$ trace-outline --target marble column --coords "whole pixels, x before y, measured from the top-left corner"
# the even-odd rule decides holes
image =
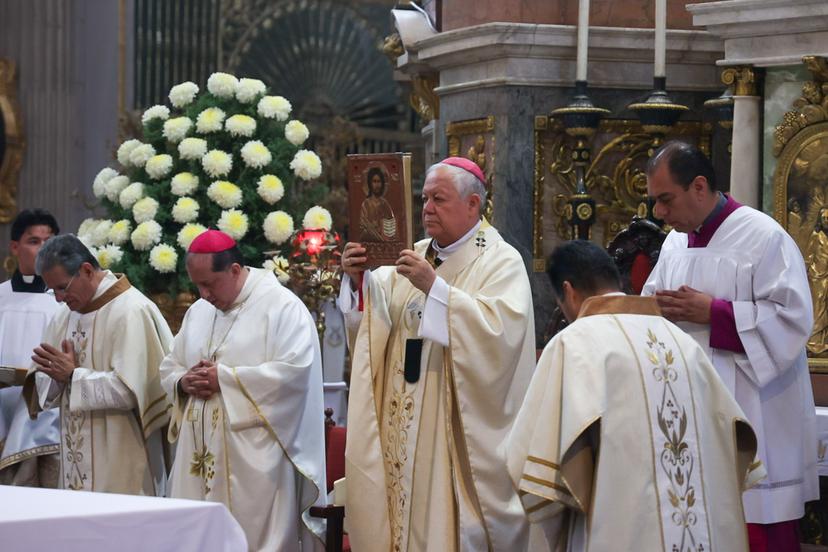
[[[761,153],[761,100],[756,91],[756,77],[753,68],[746,66],[725,69],[722,76],[723,83],[734,86],[734,115],[732,137],[732,144],[730,194],[740,203],[761,210],[760,195],[762,180],[760,169]]]

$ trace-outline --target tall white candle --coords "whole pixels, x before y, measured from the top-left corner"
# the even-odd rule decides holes
[[[578,24],[577,35],[577,62],[576,81],[587,81],[587,60],[588,40],[589,18],[589,10],[590,0],[579,0]]]
[[[655,58],[654,77],[666,77],[665,63],[666,57],[666,31],[667,21],[666,0],[656,0],[655,7]]]

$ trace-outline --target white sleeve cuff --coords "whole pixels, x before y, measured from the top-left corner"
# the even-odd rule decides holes
[[[418,333],[420,337],[434,341],[444,346],[448,346],[449,342],[448,319],[448,300],[450,287],[444,279],[437,275],[427,297]]]
[[[107,409],[130,410],[136,406],[136,401],[131,391],[118,377],[114,372],[100,372],[80,367],[75,369],[72,375],[72,391],[70,397],[70,411],[74,412]]]

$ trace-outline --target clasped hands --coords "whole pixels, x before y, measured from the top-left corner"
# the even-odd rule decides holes
[[[436,272],[429,262],[423,257],[411,250],[406,249],[400,252],[400,256],[395,263],[397,273],[405,277],[418,289],[427,295],[436,279]],[[341,259],[341,266],[344,272],[351,278],[352,286],[357,285],[361,275],[366,269],[365,264],[367,260],[367,251],[361,244],[354,242],[348,242],[345,246]]]
[[[685,321],[708,325],[710,324],[710,313],[713,297],[683,284],[676,290],[667,290],[657,291],[655,296],[664,317],[673,322],[681,322]]]
[[[202,399],[207,400],[220,390],[218,379],[217,366],[214,362],[206,360],[201,360],[187,371],[179,380],[179,385],[183,393]]]
[[[46,343],[42,343],[33,350],[34,354],[31,358],[34,362],[37,370],[42,372],[57,382],[64,384],[70,380],[74,371],[78,366],[75,357],[74,344],[69,340],[62,340],[60,350]]]

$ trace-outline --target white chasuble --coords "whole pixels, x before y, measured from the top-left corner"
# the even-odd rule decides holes
[[[748,421],[700,348],[689,336],[660,316],[654,299],[607,295],[586,300],[578,320],[557,335],[545,348],[506,447],[509,470],[531,521],[545,527],[550,550],[638,550],[671,552],[748,551],[741,501],[741,492],[764,476],[764,468],[755,460],[756,440]]]
[[[249,273],[241,292],[229,310],[223,312],[201,299],[188,310],[172,351],[161,365],[163,383],[174,405],[168,438],[177,444],[170,484],[171,497],[223,502],[244,529],[250,550],[265,551],[322,550],[325,527],[323,520],[308,516],[310,506],[326,504],[323,383],[319,342],[313,319],[303,303],[289,290],[281,286],[272,272],[248,267]],[[213,360],[217,365],[220,391],[205,401],[178,393],[176,385],[189,368],[204,360]]]
[[[659,260],[641,294],[650,295],[659,290],[675,290],[684,284],[720,299],[732,301],[736,328],[745,354],[710,347],[710,326],[683,322],[678,325],[696,339],[747,416],[757,435],[760,458],[767,468],[768,478],[744,494],[745,518],[752,523],[773,523],[800,518],[804,512],[804,502],[818,499],[816,417],[805,347],[812,330],[813,320],[812,304],[805,267],[798,247],[773,219],[744,205],[728,216],[714,234],[706,248],[687,248],[687,234],[672,231],[664,242]]]
[[[47,325],[60,307],[52,293],[13,291],[12,280],[0,283],[0,367],[26,368],[30,366],[33,349],[40,345]],[[59,410],[40,412],[35,419],[31,419],[19,385],[0,390],[0,472],[41,455],[57,453],[59,446]]]
[[[64,339],[73,344],[77,366],[68,384],[62,385],[31,369],[24,388],[31,412],[60,405],[61,461],[60,486],[66,489],[130,494],[163,495],[165,476],[160,430],[169,419],[169,404],[160,383],[158,368],[172,342],[172,334],[156,305],[130,285],[126,277],[107,272],[91,302],[83,312],[74,312],[64,306],[48,327],[44,341],[59,349]]]
[[[354,339],[346,455],[346,510],[351,544],[358,551],[493,550],[525,550],[528,526],[499,449],[510,428],[534,367],[534,325],[529,283],[521,256],[486,222],[478,232],[445,258],[435,271],[448,285],[447,317],[448,347],[427,338],[423,340],[417,381],[405,381],[407,340],[416,339],[427,297],[389,266],[372,271],[360,325],[348,329]],[[417,253],[424,256],[429,243],[427,239],[415,245]]]

